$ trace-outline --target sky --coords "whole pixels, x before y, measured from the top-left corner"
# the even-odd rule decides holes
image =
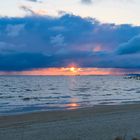
[[[4,0],[0,0],[0,74],[9,74],[44,75],[73,75],[75,74],[86,75],[90,74],[103,75],[129,73],[140,73],[140,13],[140,0]]]
[[[60,11],[64,11],[69,13],[73,13],[74,15],[78,15],[82,17],[90,17],[95,18],[103,22],[115,23],[119,24],[126,23],[138,25],[140,25],[140,19],[139,21],[140,15],[140,10],[139,5],[140,7],[140,1],[138,0],[4,0],[0,0],[0,15],[3,16],[23,16],[27,13],[24,12],[21,7],[24,6],[36,12],[41,14],[45,14],[53,16],[57,16]]]

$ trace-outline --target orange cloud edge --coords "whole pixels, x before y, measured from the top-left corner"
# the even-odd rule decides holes
[[[15,72],[0,72],[0,75],[34,75],[38,76],[36,75],[45,76],[60,76],[58,75],[67,76],[74,76],[79,75],[83,76],[90,75],[121,75],[128,74],[132,73],[130,69],[130,71],[125,71],[124,69],[110,68],[86,68],[70,67],[64,67],[60,68],[49,68],[37,69],[25,71]],[[136,73],[139,73],[139,71],[133,71],[134,75]]]

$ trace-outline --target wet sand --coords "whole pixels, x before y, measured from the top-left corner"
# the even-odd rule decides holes
[[[75,110],[62,111],[44,112],[33,113],[21,115],[5,116],[0,116],[0,140],[113,140],[117,136],[122,136],[126,135],[127,140],[135,136],[140,138],[140,107],[139,103],[134,105],[125,105],[103,106],[105,105],[99,106],[95,106],[90,108],[86,108]]]

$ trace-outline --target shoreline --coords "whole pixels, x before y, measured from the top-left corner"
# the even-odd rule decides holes
[[[68,119],[76,118],[87,117],[96,115],[100,114],[99,115],[111,113],[116,113],[128,111],[133,111],[137,110],[140,111],[140,104],[128,104],[122,105],[122,104],[120,105],[96,105],[92,107],[78,108],[75,109],[61,110],[43,111],[27,112],[19,114],[14,114],[4,115],[0,116],[0,126],[1,128],[1,124],[5,124],[12,121],[13,122],[15,123],[23,121],[39,121],[37,120],[42,121],[40,120],[44,121],[44,118],[46,122],[54,121],[58,121]]]
[[[94,140],[99,140],[104,137],[104,140],[109,140],[113,139],[113,137],[120,135],[125,135],[125,133],[130,134],[133,136],[139,136],[140,138],[140,104],[132,104],[130,105],[100,105],[92,107],[73,110],[59,111],[39,112],[19,115],[5,116],[0,116],[0,137],[4,140],[8,140],[9,137],[11,137],[15,140],[20,140],[19,138],[22,134],[23,130],[24,132],[24,139],[37,140],[37,138],[33,136],[36,134],[40,136],[39,140],[44,140],[45,136],[49,137],[49,140],[53,140],[57,139],[64,140],[69,140],[73,139],[77,140],[80,139],[84,140],[83,138],[86,134],[86,139],[89,140],[93,140],[95,139],[91,139],[91,135],[97,138]],[[70,132],[65,134],[63,131],[67,131]],[[108,127],[108,130],[104,129]],[[53,132],[49,132],[52,131],[53,129]]]

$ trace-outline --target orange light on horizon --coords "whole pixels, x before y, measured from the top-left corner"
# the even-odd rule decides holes
[[[48,68],[36,69],[27,71],[17,72],[0,72],[0,75],[40,75],[44,76],[46,75],[53,76],[62,75],[66,76],[69,75],[67,76],[83,75],[123,75],[124,73],[125,72],[120,70],[122,69],[108,68],[82,68],[75,66],[68,66],[70,67],[54,68]]]

